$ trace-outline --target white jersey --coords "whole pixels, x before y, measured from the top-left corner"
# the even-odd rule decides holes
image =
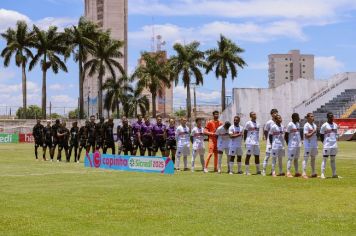
[[[337,137],[338,125],[335,123],[330,124],[327,122],[326,122],[321,126],[320,133],[320,134],[324,134],[324,138],[323,147],[324,149],[337,148]]]
[[[191,146],[190,145],[190,136],[189,127],[186,126],[184,127],[181,125],[177,127],[176,131],[177,147]]]
[[[270,135],[272,135],[272,149],[276,150],[277,149],[283,149],[284,147],[284,141],[285,143],[284,136],[284,127],[282,124],[279,126],[276,124],[274,124],[271,128],[269,134]]]
[[[247,130],[247,135],[245,143],[249,146],[250,145],[259,145],[259,133],[260,125],[257,123],[253,121],[248,121],[245,125],[245,130]]]
[[[218,137],[217,142],[217,146],[220,147],[224,148],[228,148],[230,140],[229,134],[228,130],[225,129],[223,125],[222,125],[218,127],[215,133]]]
[[[199,127],[194,127],[192,130],[191,134],[193,137],[193,149],[195,150],[200,149],[204,149],[204,129],[203,127],[197,128]]]
[[[241,147],[242,141],[242,137],[243,137],[242,135],[236,138],[230,138],[230,140],[229,147],[232,148]],[[231,125],[228,131],[229,135],[240,133],[243,133],[243,128],[240,124],[239,126]]]
[[[312,124],[311,124],[307,122],[304,126],[303,133],[305,138],[304,139],[304,147],[307,148],[318,148],[317,139],[317,134],[315,133],[311,136],[313,137],[307,138],[306,139],[305,134],[308,134],[312,132],[317,129],[317,127],[314,123]]]
[[[287,131],[288,135],[288,146],[289,148],[293,148],[300,147],[301,145],[300,125],[299,122],[295,123],[293,123],[295,122],[290,122],[287,127],[286,133]]]
[[[272,120],[271,120],[267,121],[267,122],[264,127],[264,131],[267,131],[268,135],[270,132],[271,127],[276,123]],[[269,134],[267,137],[267,141],[269,144]]]

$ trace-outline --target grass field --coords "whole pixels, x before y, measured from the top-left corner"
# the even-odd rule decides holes
[[[171,176],[167,175],[122,172],[87,169],[82,164],[34,161],[32,144],[1,144],[0,149],[0,235],[7,235],[221,235],[356,235],[356,142],[340,142],[337,160],[337,171],[344,179],[308,179],[279,177],[234,175],[196,172],[180,172]],[[321,159],[319,155],[317,165],[319,175]],[[328,163],[327,176],[331,176],[330,163]]]

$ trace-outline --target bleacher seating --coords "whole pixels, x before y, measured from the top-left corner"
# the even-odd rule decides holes
[[[354,110],[352,114],[351,112],[351,116],[350,114],[349,118],[356,118],[356,110]]]
[[[335,118],[339,118],[349,107],[355,103],[356,99],[356,89],[347,89],[324,105],[319,108],[315,111],[313,113],[315,117],[315,120],[320,121],[325,121],[326,119],[326,114],[329,112],[333,112]],[[354,112],[350,115],[352,116],[356,116],[355,112]]]

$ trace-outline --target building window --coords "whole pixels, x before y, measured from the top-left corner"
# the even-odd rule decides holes
[[[305,65],[302,66],[305,67]]]
[[[304,57],[302,60],[305,61]]]
[[[285,77],[285,79],[288,79],[288,77]]]
[[[288,60],[288,58],[285,58],[285,60]]]
[[[305,71],[302,72],[305,73]]]
[[[287,67],[288,67],[288,64],[284,65]]]
[[[285,73],[288,73],[288,71],[285,71]]]

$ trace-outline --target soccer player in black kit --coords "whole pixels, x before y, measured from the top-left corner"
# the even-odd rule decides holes
[[[108,149],[110,148],[112,150],[112,154],[115,155],[115,146],[114,135],[113,131],[114,127],[113,118],[109,118],[107,122],[104,125],[104,142],[103,153],[106,154]]]
[[[38,119],[36,124],[33,128],[33,132],[32,133],[35,140],[35,157],[37,161],[38,159],[38,148],[43,146],[43,130],[44,126],[41,124],[41,120]],[[45,160],[45,158],[42,159]]]
[[[99,150],[100,148],[103,149],[104,143],[104,125],[105,125],[104,121],[105,121],[103,117],[101,117],[99,122],[95,127],[96,132],[95,136],[96,140],[96,150],[100,151]]]
[[[121,140],[120,154],[122,150],[123,153],[124,151],[124,155],[128,155],[128,153],[129,151],[131,155],[136,155],[132,153],[134,152],[133,146],[134,136],[132,127],[128,124],[128,120],[125,116],[123,117],[122,118],[122,127],[121,125],[119,129],[118,127],[118,139]]]
[[[63,149],[64,149],[66,157],[66,161],[68,162],[70,161],[69,158],[68,151],[69,147],[68,144],[70,133],[70,132],[66,127],[66,122],[62,122],[61,126],[60,127],[57,132],[58,142],[58,150],[57,161],[61,161],[61,154]]]
[[[90,148],[92,148],[92,151],[94,154],[95,150],[95,143],[96,139],[95,134],[96,136],[96,130],[95,117],[93,114],[90,118],[90,121],[87,127],[88,133],[88,137],[87,146],[86,148],[87,152],[90,152]]]
[[[73,148],[74,150],[74,162],[77,162],[77,155],[79,143],[79,134],[78,121],[77,123],[76,121],[72,123],[72,126],[70,130],[70,139],[69,154],[69,160],[70,160]]]
[[[52,147],[50,151],[51,155],[51,160],[53,160],[55,152],[55,150],[58,144],[58,135],[57,137],[58,132],[57,132],[60,127],[60,120],[58,119],[56,120],[54,125],[52,125]]]
[[[52,138],[52,131],[51,122],[49,121],[47,121],[47,127],[46,125],[43,129],[43,137],[44,141],[43,146],[43,159],[46,159],[46,155],[47,147],[49,152],[49,154],[52,162],[53,160],[53,156],[50,154],[52,153],[51,151],[53,143]]]
[[[79,163],[81,155],[81,154],[83,147],[86,151],[88,139],[88,133],[89,121],[86,121],[84,126],[82,126],[79,130],[79,137],[78,135],[80,145],[79,146],[79,152],[77,158],[77,163]]]

